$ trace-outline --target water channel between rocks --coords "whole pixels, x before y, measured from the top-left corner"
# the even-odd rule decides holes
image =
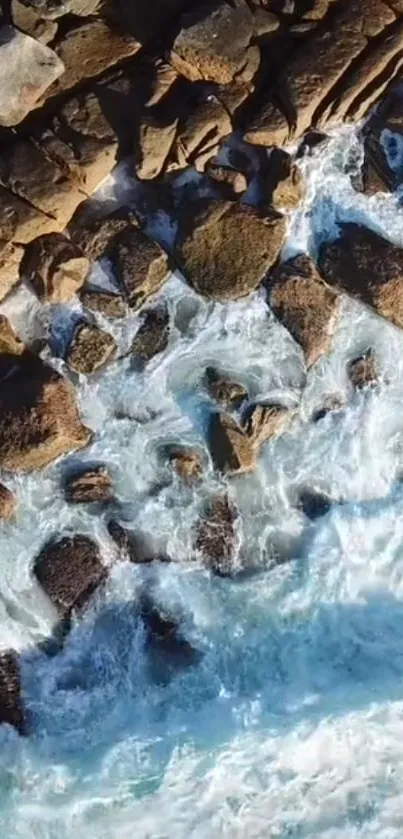
[[[18,490],[19,506],[16,521],[0,527],[0,634],[2,646],[21,650],[24,697],[34,721],[34,733],[26,740],[7,727],[0,730],[0,839],[212,839],[356,839],[401,839],[403,820],[403,405],[403,333],[346,297],[331,352],[306,373],[301,350],[269,313],[262,293],[224,305],[201,299],[175,274],[158,295],[167,301],[173,322],[168,348],[138,374],[125,359],[110,365],[100,376],[78,383],[78,397],[83,420],[97,432],[91,448],[69,458],[69,463],[101,461],[110,467],[121,514],[129,526],[152,534],[155,544],[176,561],[144,567],[116,563],[104,518],[89,507],[68,506],[60,489],[65,460],[31,476],[8,479],[9,488]],[[155,491],[165,478],[158,453],[163,443],[180,441],[204,447],[210,404],[199,383],[207,364],[219,365],[248,388],[251,397],[300,407],[289,432],[264,446],[255,473],[230,479],[230,494],[241,512],[241,567],[248,571],[236,579],[219,579],[190,559],[193,526],[203,503],[223,484],[210,465],[202,485],[194,490],[176,481]],[[336,131],[331,141],[301,163],[307,183],[306,202],[291,216],[285,255],[306,251],[314,255],[325,233],[328,238],[339,221],[360,221],[403,247],[403,212],[396,195],[364,197],[350,183],[363,155],[355,129]],[[50,659],[35,646],[50,633],[56,616],[30,575],[33,560],[46,538],[60,532],[87,533],[100,543],[104,561],[113,565],[108,586],[74,626],[61,653]],[[159,603],[184,615],[184,634],[202,654],[199,663],[161,684],[150,679],[135,601],[145,584],[152,586]],[[54,340],[62,343],[81,306],[78,301],[49,310],[23,288],[1,306],[23,339],[40,335],[52,317]],[[378,388],[354,394],[346,376],[346,363],[369,346],[375,351],[382,380]],[[295,507],[295,492],[306,483],[343,500],[312,525]],[[98,319],[126,350],[140,320],[134,314],[120,323]],[[325,397],[336,392],[347,398],[347,408],[313,424],[309,419]],[[120,194],[121,185],[111,182],[104,194]],[[106,280],[101,265],[93,279]]]

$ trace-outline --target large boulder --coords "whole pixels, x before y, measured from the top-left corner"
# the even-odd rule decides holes
[[[1,26],[0,31],[0,125],[11,126],[18,124],[36,105],[38,101],[46,90],[64,71],[63,63],[54,52],[44,44],[11,26]]]
[[[102,562],[98,546],[88,537],[83,535],[76,535],[72,537],[67,536],[52,540],[43,547],[34,564],[34,574],[37,580],[56,608],[62,618],[69,617],[73,610],[83,608],[90,598],[106,577],[106,569]]]
[[[215,82],[219,84],[227,84],[235,79],[250,81],[257,71],[260,61],[259,47],[251,45],[253,34],[253,17],[245,0],[232,0],[231,4],[217,2],[213,1],[184,15],[181,20],[181,29],[174,42],[171,54],[172,64],[178,71],[192,81],[203,80]]]
[[[0,652],[0,724],[5,723],[10,725],[17,729],[20,734],[26,734],[26,723],[22,706],[21,697],[21,680],[20,669],[16,653],[10,650],[5,650]]]
[[[158,244],[150,239],[141,231],[133,226],[127,229],[117,238],[114,251],[114,262],[119,279],[126,298],[130,306],[135,309],[140,308],[147,298],[159,291],[168,274],[168,256]]]
[[[39,237],[27,247],[21,267],[21,274],[32,286],[39,299],[53,303],[60,303],[68,301],[82,286],[90,270],[90,263],[88,259],[71,241],[61,234],[55,233]]]
[[[24,472],[42,468],[64,453],[85,447],[91,440],[92,432],[81,423],[75,400],[75,394],[73,386],[55,371],[35,358],[15,356],[16,368],[14,373],[0,382],[0,468]]]
[[[312,260],[306,255],[302,254],[278,266],[270,278],[268,294],[268,302],[274,314],[304,351],[307,366],[314,364],[321,356],[329,351],[340,308],[340,296],[328,287],[320,277]]]
[[[225,576],[232,573],[235,569],[238,549],[238,539],[237,528],[239,513],[227,494],[220,494],[213,498],[206,506],[197,523],[195,533],[195,548],[203,560],[213,572],[221,576]]]
[[[278,258],[285,237],[285,220],[282,216],[265,217],[250,206],[230,202],[218,201],[202,201],[196,203],[183,222],[177,238],[175,252],[179,267],[187,280],[201,295],[223,302],[245,296],[255,290]]]
[[[115,340],[111,334],[102,330],[94,324],[82,322],[76,326],[66,352],[66,361],[71,370],[77,373],[85,375],[90,375],[100,370],[110,361],[115,357],[117,350],[117,345]]]
[[[212,414],[209,425],[208,438],[210,451],[213,462],[217,469],[225,474],[230,475],[252,471],[256,467],[257,457],[257,450],[253,438],[247,434],[230,414],[217,412]]]
[[[325,281],[338,290],[343,291],[373,308],[376,313],[389,320],[397,326],[403,327],[403,250],[366,227],[350,223],[342,223],[340,227],[340,237],[335,242],[322,244],[319,254],[319,269]]]

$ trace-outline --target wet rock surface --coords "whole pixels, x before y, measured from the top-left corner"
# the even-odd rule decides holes
[[[188,485],[199,484],[203,477],[205,464],[201,455],[198,451],[179,447],[172,447],[168,454],[169,460],[172,467],[181,480]]]
[[[258,447],[269,440],[283,433],[288,426],[293,416],[293,412],[284,406],[276,404],[269,405],[257,404],[250,407],[246,412],[243,421],[243,426],[245,431],[249,438],[253,441],[254,445]]]
[[[101,369],[110,361],[114,359],[117,349],[116,343],[112,335],[102,330],[95,325],[87,323],[79,323],[75,330],[67,350],[66,357],[66,361],[70,369],[77,373],[85,375],[90,375],[95,373]]]
[[[238,511],[226,493],[215,496],[206,506],[197,523],[195,533],[195,550],[200,553],[203,560],[212,571],[220,576],[230,575],[235,571],[238,548],[238,536],[237,531]]]
[[[88,537],[83,535],[76,535],[72,537],[67,536],[55,539],[46,544],[36,558],[33,571],[37,580],[58,611],[61,617],[69,617],[73,610],[83,608],[105,578],[106,570],[102,562],[98,546]]]
[[[70,503],[76,504],[93,503],[107,503],[113,500],[113,481],[105,465],[93,468],[85,469],[76,474],[69,476],[65,483],[65,492],[66,500]]]
[[[353,387],[357,390],[361,390],[365,388],[375,386],[378,382],[378,376],[376,358],[372,350],[370,349],[361,355],[353,359],[348,365],[348,376]]]
[[[8,488],[2,484],[0,484],[0,521],[7,521],[13,517],[17,507],[17,499],[14,493]]]
[[[221,373],[213,367],[209,366],[205,372],[205,383],[210,396],[225,409],[236,408],[240,406],[244,400],[248,399],[248,394],[247,390],[244,386]]]
[[[150,360],[165,350],[168,345],[170,326],[170,318],[167,308],[162,306],[146,311],[143,322],[136,334],[131,347],[132,364],[134,368],[139,370],[143,369]]]
[[[21,734],[26,734],[26,722],[22,706],[21,691],[21,681],[20,670],[17,655],[12,651],[7,650],[0,652],[0,723],[6,723],[14,727]]]
[[[253,439],[246,434],[234,417],[226,413],[217,412],[212,414],[209,425],[208,438],[210,451],[213,462],[217,469],[227,475],[231,475],[253,471],[257,461],[257,453]]]

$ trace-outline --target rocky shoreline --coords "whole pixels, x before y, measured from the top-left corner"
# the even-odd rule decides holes
[[[152,301],[173,269],[199,294],[213,301],[232,301],[264,288],[269,308],[303,351],[307,370],[329,351],[343,294],[358,300],[398,327],[403,327],[403,251],[373,231],[357,224],[342,223],[337,241],[322,241],[316,260],[304,254],[282,261],[289,215],[305,196],[298,160],[327,139],[327,132],[342,121],[356,122],[371,114],[361,128],[365,152],[362,176],[354,187],[367,195],[397,190],[403,175],[393,164],[393,138],[402,138],[403,3],[398,0],[224,0],[194,3],[187,0],[158,0],[133,4],[93,0],[10,0],[2,3],[0,42],[0,302],[24,283],[44,303],[58,306],[78,295],[85,315],[75,324],[63,354],[64,376],[38,354],[45,348],[25,345],[3,315],[0,321],[0,465],[6,485],[0,485],[0,518],[10,520],[19,502],[7,487],[7,472],[24,473],[44,468],[55,459],[88,446],[94,433],[81,422],[75,396],[75,376],[94,376],[109,363],[120,360],[114,335],[98,326],[94,314],[113,320],[138,311],[142,320],[129,352],[133,370],[140,371],[167,346],[171,327],[169,311]],[[205,451],[169,446],[162,455],[173,479],[195,487],[202,481],[207,458],[227,483],[235,475],[254,471],[262,445],[289,429],[296,411],[285,405],[253,402],[244,386],[222,371],[208,367],[201,383],[212,405]],[[71,538],[60,534],[42,547],[32,571],[66,626],[104,583],[108,573],[96,543],[80,533]],[[142,534],[131,532],[112,518],[114,488],[108,465],[102,463],[67,477],[64,496],[69,504],[95,504],[106,519],[117,559],[140,563],[172,560],[156,554]],[[226,489],[208,504],[194,531],[194,553],[215,575],[233,575],[238,547],[238,512]],[[141,612],[150,649],[179,667],[195,662],[198,654],[182,636],[180,621],[161,614],[147,593]],[[0,653],[0,721],[26,731],[17,654],[8,649]],[[108,209],[107,204],[90,198],[122,160],[138,185],[136,205]],[[377,387],[377,362],[370,347],[347,366],[352,389]],[[302,489],[295,503],[310,520],[324,514],[336,502],[308,487]],[[117,283],[114,294],[91,285],[92,266],[100,259],[110,259]],[[153,240],[148,221],[162,212],[171,220],[171,240]],[[313,423],[344,406],[336,393],[310,418]]]

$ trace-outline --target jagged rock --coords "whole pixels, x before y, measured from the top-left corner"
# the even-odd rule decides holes
[[[208,435],[208,439],[211,456],[214,464],[217,469],[225,474],[230,475],[252,471],[256,467],[257,457],[257,450],[253,439],[247,435],[234,418],[229,414],[217,412],[211,415]]]
[[[38,238],[28,246],[21,267],[21,275],[30,282],[39,299],[54,303],[60,303],[68,301],[82,286],[89,272],[90,262],[72,242],[61,234],[53,233]]]
[[[0,468],[24,472],[42,468],[64,453],[85,447],[91,440],[92,432],[81,424],[75,401],[75,394],[73,386],[55,371],[34,357],[22,358],[17,356],[17,372],[0,383]]]
[[[67,502],[78,504],[100,502],[102,503],[109,502],[113,499],[113,483],[105,465],[93,468],[89,468],[77,474],[71,476],[67,479],[65,487],[65,494]]]
[[[19,272],[22,259],[24,254],[24,250],[21,246],[8,242],[0,246],[0,301],[4,299],[17,283],[19,278]]]
[[[141,370],[152,358],[166,349],[169,340],[170,324],[169,312],[166,307],[160,306],[146,312],[144,320],[133,340],[131,351],[134,367]]]
[[[256,446],[259,447],[265,442],[283,433],[289,424],[293,415],[292,411],[282,405],[276,404],[269,405],[257,404],[247,411],[243,424],[244,429],[246,433]]]
[[[72,219],[69,228],[71,239],[78,248],[84,253],[86,257],[92,261],[96,261],[103,257],[112,258],[118,236],[125,231],[131,228],[135,221],[134,217],[126,211],[118,211],[108,216],[99,218],[83,216],[79,213]]]
[[[393,159],[393,148],[398,158],[399,154],[399,147],[403,137],[403,128],[402,97],[400,89],[390,93],[377,109],[363,130],[364,140],[364,158],[361,176],[361,182],[359,186],[365,194],[371,195],[380,192],[393,192],[401,185],[402,175],[399,167],[393,169],[390,164],[383,140],[387,140],[389,148],[389,155]]]
[[[312,421],[316,423],[321,420],[330,413],[336,413],[342,411],[346,404],[345,398],[339,394],[334,394],[325,398],[325,399],[321,407],[315,410],[312,416]]]
[[[99,290],[85,289],[80,294],[80,299],[83,306],[94,312],[100,313],[107,317],[114,318],[122,318],[126,316],[127,312],[127,306],[122,296],[115,294]]]
[[[8,520],[12,518],[15,512],[17,504],[17,500],[15,495],[12,491],[2,484],[0,484],[0,521]]]
[[[153,546],[150,539],[142,533],[130,531],[124,527],[115,520],[110,520],[107,526],[109,534],[117,546],[124,558],[135,564],[147,564],[155,561],[166,562],[170,561],[168,557],[159,553]]]
[[[175,139],[178,123],[178,118],[172,118],[167,121],[163,121],[154,115],[149,115],[145,114],[142,119],[139,128],[137,140],[135,145],[134,156],[135,172],[138,178],[142,180],[150,180],[159,176],[165,168]]]
[[[12,126],[20,123],[35,106],[40,98],[46,90],[64,71],[64,66],[53,50],[23,32],[16,29],[12,26],[1,26],[0,31],[0,125],[7,126]]]
[[[259,48],[251,45],[253,34],[253,15],[244,0],[234,0],[231,4],[213,2],[205,6],[202,11],[198,9],[184,15],[181,20],[182,28],[174,42],[171,57],[172,64],[180,73],[192,81],[203,80],[211,81],[221,84],[227,84],[236,79],[250,81],[257,71],[260,60]]]
[[[205,96],[197,97],[195,101],[189,101],[188,106],[181,116],[173,143],[168,157],[167,166],[168,171],[184,168],[189,165],[194,165],[197,171],[204,171],[206,163],[215,156],[221,141],[232,132],[232,123],[229,113],[216,96]]]
[[[56,19],[67,14],[71,14],[81,16],[86,16],[95,12],[100,4],[101,0],[20,0],[23,4],[36,10],[38,14],[45,18]]]
[[[368,387],[372,387],[378,383],[378,377],[376,363],[376,359],[372,350],[370,349],[363,354],[352,360],[348,366],[348,375],[352,385],[357,391]]]
[[[304,351],[307,366],[311,366],[323,355],[329,351],[333,334],[340,310],[340,297],[327,287],[319,275],[313,262],[308,256],[302,254],[280,265],[273,274],[270,280],[268,302],[274,314]]]
[[[4,650],[0,652],[0,724],[8,724],[14,727],[21,734],[26,734],[26,723],[22,706],[21,697],[21,682],[20,669],[16,653],[10,650]]]
[[[207,506],[197,522],[195,537],[195,548],[201,555],[204,561],[213,572],[221,576],[226,576],[234,571],[238,547],[237,524],[239,515],[237,510],[226,493],[216,496]]]
[[[37,148],[34,143],[24,139],[19,139],[3,148],[0,160],[0,179],[3,185],[9,189],[24,202],[28,202],[33,208],[54,220],[50,230],[41,231],[41,233],[57,230],[61,231],[70,219],[78,205],[85,199],[86,195],[78,187],[73,180],[67,176],[64,170],[55,164]]]
[[[340,225],[340,237],[335,242],[322,244],[319,254],[319,270],[327,283],[372,307],[376,313],[389,320],[397,326],[403,327],[403,251],[376,233],[362,226],[350,223]]]
[[[106,577],[106,570],[102,562],[98,546],[88,536],[78,534],[72,537],[55,538],[47,543],[36,558],[33,569],[35,577],[58,611],[61,617],[69,617],[73,610],[80,609],[86,605],[88,601]]]
[[[55,38],[58,28],[58,22],[47,19],[41,18],[34,8],[25,4],[19,0],[11,0],[11,14],[14,25],[20,30],[45,44],[47,44]]]
[[[228,200],[232,200],[246,191],[248,187],[247,179],[243,173],[234,169],[220,165],[216,163],[210,163],[206,168],[205,172],[221,192],[221,197]]]
[[[271,218],[263,217],[253,208],[246,205],[217,201],[200,201],[195,205],[194,210],[183,219],[175,245],[175,255],[182,273],[199,294],[222,302],[244,296],[255,290],[277,259],[284,240],[285,230],[285,220],[278,216]]]
[[[140,606],[140,616],[143,622],[145,630],[145,646],[149,656],[151,657],[150,664],[152,676],[155,680],[164,682],[169,678],[179,669],[195,665],[200,659],[200,652],[193,647],[183,636],[178,619],[164,613],[161,608],[156,605],[149,596],[143,595]]]
[[[292,156],[280,149],[274,149],[268,158],[264,171],[263,178],[265,182],[265,196],[267,203],[271,204],[276,210],[281,210],[285,209],[290,210],[295,209],[304,197],[304,180],[300,169],[294,164]]]
[[[300,491],[298,499],[298,508],[312,521],[325,515],[328,513],[333,503],[330,497],[318,491],[305,488]]]
[[[150,239],[141,231],[134,227],[126,229],[117,239],[114,252],[114,264],[125,295],[131,308],[138,309],[143,305],[147,298],[159,291],[168,273],[168,256],[158,244]]]
[[[190,485],[200,482],[202,479],[204,471],[204,464],[203,459],[199,452],[193,449],[174,448],[169,454],[169,459],[173,468],[180,478],[186,483]]]
[[[99,329],[96,325],[81,322],[77,326],[74,332],[66,353],[66,361],[71,370],[86,375],[90,375],[98,371],[114,358],[117,350],[117,345],[112,335]]]
[[[140,43],[128,33],[122,33],[111,27],[104,21],[100,19],[92,19],[67,32],[59,43],[55,45],[55,50],[65,68],[64,72],[60,77],[46,92],[46,98],[63,93],[89,79],[97,76],[135,54],[141,47]]]
[[[23,252],[19,245],[23,245],[28,243],[38,236],[57,230],[60,226],[55,219],[47,215],[12,193],[11,191],[0,186],[0,243],[2,243],[0,252],[2,288],[10,287],[14,284],[12,271],[14,264],[18,265]],[[10,274],[3,277],[3,270],[6,272],[7,260],[10,260]]]
[[[205,377],[207,388],[211,397],[225,409],[239,407],[243,401],[248,398],[248,394],[247,390],[244,386],[220,373],[213,367],[210,366],[206,368]]]
[[[340,3],[336,8],[328,27],[321,26],[296,50],[291,55],[281,76],[281,80],[272,89],[273,94],[281,104],[283,112],[266,96],[260,108],[251,121],[245,135],[247,141],[261,146],[284,145],[292,139],[297,139],[312,125],[324,125],[327,121],[338,120],[352,111],[357,119],[371,106],[382,88],[396,71],[396,58],[401,52],[403,40],[403,26],[390,27],[395,21],[395,14],[389,5],[381,0],[352,0],[348,3]]]

